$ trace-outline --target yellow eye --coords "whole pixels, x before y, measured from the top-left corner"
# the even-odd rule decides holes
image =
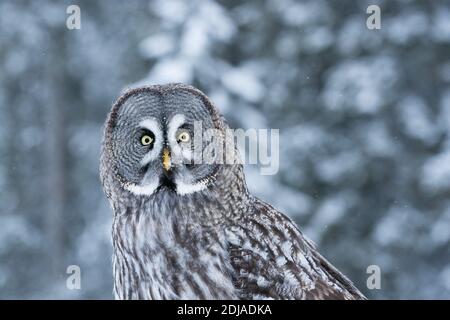
[[[144,134],[141,138],[141,143],[143,146],[147,146],[153,143],[153,139],[150,135],[146,134]]]
[[[190,135],[188,131],[180,131],[177,135],[177,141],[180,142],[185,142],[183,143],[189,142],[191,137],[190,136]]]

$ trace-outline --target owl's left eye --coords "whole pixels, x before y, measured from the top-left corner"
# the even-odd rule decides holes
[[[147,133],[148,134],[143,134],[141,137],[140,141],[143,146],[148,146],[152,144],[154,140],[154,139],[151,134]]]
[[[181,142],[185,143],[190,141],[191,137],[188,131],[184,130],[182,130],[178,132],[176,137],[177,141],[177,142]]]

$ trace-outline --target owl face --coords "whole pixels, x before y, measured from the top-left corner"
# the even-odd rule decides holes
[[[110,146],[110,151],[115,171],[124,187],[133,194],[149,196],[157,192],[174,192],[181,195],[197,192],[206,188],[213,179],[218,165],[211,163],[201,163],[195,159],[202,159],[200,154],[207,145],[208,139],[201,139],[194,143],[194,130],[196,136],[212,129],[216,129],[217,121],[212,113],[214,109],[200,92],[176,87],[171,90],[155,90],[151,87],[131,90],[121,97],[114,107],[107,125],[108,134],[105,143]],[[202,131],[198,133],[199,123]]]

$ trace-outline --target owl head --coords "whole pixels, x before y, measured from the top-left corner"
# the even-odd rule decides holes
[[[126,92],[115,102],[106,123],[103,142],[101,171],[104,181],[106,176],[119,183],[122,188],[137,196],[150,196],[159,192],[172,192],[179,195],[184,195],[199,192],[206,189],[215,179],[222,163],[224,134],[226,126],[219,113],[208,98],[196,88],[180,84],[169,84],[135,88]],[[204,158],[206,148],[208,157]]]

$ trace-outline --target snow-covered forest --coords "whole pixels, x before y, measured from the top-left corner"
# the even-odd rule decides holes
[[[2,0],[0,7],[0,298],[112,298],[111,246],[110,231],[112,213],[100,186],[98,171],[102,126],[111,105],[124,87],[147,83],[183,82],[197,86],[212,98],[234,128],[280,128],[280,171],[275,176],[261,176],[255,167],[247,167],[248,184],[252,191],[292,217],[307,236],[316,242],[322,254],[347,275],[370,298],[450,298],[450,1],[444,1],[259,0],[239,1],[235,0],[71,1],[24,1]],[[81,290],[69,290],[66,286],[66,267],[77,264],[81,270]],[[370,30],[366,27],[367,7],[375,3],[381,7],[381,29]],[[75,3],[81,8],[81,29],[68,30],[66,7]],[[378,265],[381,270],[381,289],[367,289],[368,265]]]

